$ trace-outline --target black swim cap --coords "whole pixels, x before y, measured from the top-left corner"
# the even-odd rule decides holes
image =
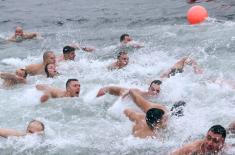
[[[65,46],[63,49],[63,54],[65,54],[75,51],[75,48],[70,46]]]
[[[164,111],[160,109],[154,108],[152,108],[148,110],[146,114],[146,119],[145,117],[147,125],[152,129],[154,129],[155,126],[159,123],[161,119],[164,114]]]
[[[183,108],[186,104],[187,103],[183,101],[179,101],[175,103],[174,104],[171,109],[171,113],[172,111],[171,115],[174,116],[181,117],[179,116],[184,116],[184,112]]]

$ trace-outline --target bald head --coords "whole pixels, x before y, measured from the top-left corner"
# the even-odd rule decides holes
[[[39,121],[35,120],[32,120],[28,125],[26,132],[28,134],[40,133],[44,132],[44,128],[45,128],[43,123]]]
[[[23,36],[23,28],[19,26],[17,26],[15,30],[15,36]]]
[[[48,63],[52,64],[55,64],[56,62],[56,58],[54,52],[50,51],[46,51],[45,53],[44,51],[43,58],[43,62],[46,64],[50,64]]]

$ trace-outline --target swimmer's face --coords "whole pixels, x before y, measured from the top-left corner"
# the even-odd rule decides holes
[[[161,89],[160,90],[160,85],[153,83],[152,83],[148,90],[149,94],[152,96],[158,95],[159,94]]]
[[[23,36],[23,29],[19,27],[17,27],[15,31],[15,36]]]
[[[71,51],[73,52],[68,53],[68,59],[70,60],[74,60],[76,55],[75,52],[76,51]]]
[[[57,75],[56,66],[55,64],[49,64],[48,66],[47,64],[47,68],[49,75],[49,77],[53,77]]]
[[[26,132],[28,134],[38,134],[43,133],[43,128],[41,124],[39,122],[35,121],[33,122],[31,122],[28,126]]]
[[[207,152],[214,153],[218,152],[223,148],[225,139],[222,136],[222,135],[211,132],[213,131],[208,131],[207,135],[204,140],[204,145],[206,153]]]
[[[133,40],[132,39],[129,35],[127,37],[126,35],[123,41],[123,43],[127,43]]]
[[[25,78],[26,76],[26,71],[23,69],[17,69],[15,73],[17,76]]]
[[[71,81],[67,89],[68,92],[70,93],[71,97],[79,97],[80,89],[80,85],[79,81]]]
[[[56,62],[56,58],[54,53],[49,53],[47,56],[46,63],[51,64],[55,64]]]
[[[118,62],[119,68],[121,68],[125,66],[129,63],[129,58],[127,54],[123,54],[119,56],[121,57],[118,58]]]

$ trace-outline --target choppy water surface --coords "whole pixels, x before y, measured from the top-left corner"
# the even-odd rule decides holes
[[[192,6],[183,1],[167,0],[163,1],[149,0],[118,0],[109,1],[105,0],[96,1],[88,0],[84,1],[66,0],[35,1],[25,0],[1,0],[0,5],[0,59],[0,71],[13,71],[17,68],[32,63],[40,62],[43,52],[48,49],[52,50],[59,56],[62,52],[63,45],[76,41],[84,45],[94,46],[97,50],[93,53],[88,53],[77,51],[76,61],[60,63],[58,68],[61,75],[54,79],[47,79],[43,76],[29,77],[27,85],[6,90],[0,88],[0,127],[12,128],[20,130],[25,130],[28,121],[35,118],[45,122],[46,132],[43,139],[33,136],[17,139],[0,139],[0,148],[1,154],[48,154],[52,155],[67,154],[154,154],[164,155],[185,143],[189,142],[204,135],[213,124],[220,124],[226,127],[235,117],[235,101],[234,90],[227,86],[222,87],[208,81],[217,77],[234,80],[235,65],[234,61],[235,37],[234,21],[235,13],[235,4],[233,0],[217,1],[201,4],[208,8],[211,19],[203,24],[195,26],[188,26],[185,17],[185,12]],[[197,60],[204,69],[205,74],[196,77],[188,66],[185,72],[163,82],[161,96],[153,101],[167,105],[170,109],[174,101],[185,100],[187,104],[184,117],[178,119],[170,118],[169,126],[162,140],[150,139],[146,140],[135,138],[131,135],[132,124],[122,113],[124,108],[129,107],[136,108],[132,102],[108,95],[98,99],[95,96],[99,88],[106,85],[116,85],[146,89],[151,81],[158,78],[161,72],[169,67],[178,59],[187,54]],[[35,90],[35,84],[44,83],[63,88],[68,78],[79,78],[81,85],[81,93],[79,98],[66,98],[49,100],[46,104],[40,105],[39,100],[41,93]],[[146,45],[143,49],[129,51],[130,63],[125,69],[109,72],[106,68],[115,58],[117,52],[115,48],[122,33],[130,33],[136,41],[142,42]],[[36,31],[41,32],[43,39],[27,41],[17,44],[3,41],[13,32],[16,25],[20,25],[29,31]],[[234,138],[227,138],[227,143],[235,143]]]

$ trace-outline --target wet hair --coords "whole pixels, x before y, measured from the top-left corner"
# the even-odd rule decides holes
[[[53,53],[53,51],[46,51],[47,52],[44,52],[43,56],[43,60],[44,62],[47,58],[49,54]]]
[[[146,113],[146,122],[150,129],[154,129],[156,125],[160,122],[161,119],[164,114],[164,111],[160,109],[154,108],[149,109]]]
[[[44,69],[47,76],[48,79],[50,77],[48,69],[48,66],[52,63],[47,63],[49,64],[46,64]]]
[[[44,131],[45,127],[43,123],[41,121],[35,120],[31,120],[28,125],[30,125],[32,123],[36,122],[40,124],[42,128],[42,131]]]
[[[120,52],[119,51],[117,58],[118,60],[121,56],[122,55],[126,55],[128,53],[124,51]]]
[[[120,37],[120,42],[121,42],[126,38],[124,37],[129,36],[129,34],[122,34]]]
[[[150,86],[153,84],[161,85],[162,83],[163,82],[159,80],[155,80],[151,82]]]
[[[75,48],[70,46],[65,46],[63,49],[63,54],[67,54],[71,52],[75,51]]]
[[[219,125],[215,125],[211,127],[208,132],[210,131],[216,134],[220,134],[225,140],[226,136],[226,130],[223,126]]]
[[[24,74],[23,78],[26,78],[28,74],[26,70],[22,68],[22,69],[19,70],[24,71],[25,74]]]
[[[184,116],[184,109],[182,109],[186,106],[186,102],[182,101],[177,101],[179,102],[175,102],[172,107],[170,111],[171,111],[171,116],[175,116],[179,117]]]
[[[68,79],[66,83],[66,88],[70,87],[69,86],[70,82],[75,81],[79,81],[76,79]]]

